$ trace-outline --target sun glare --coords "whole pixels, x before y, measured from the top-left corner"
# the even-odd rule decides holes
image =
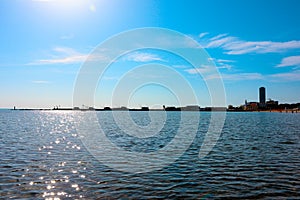
[[[62,13],[70,15],[70,14],[75,15],[77,15],[81,13],[86,11],[95,12],[96,10],[96,6],[92,0],[47,0],[33,0],[33,2],[41,3],[45,3],[47,5],[47,9],[52,10],[50,11],[54,14]]]

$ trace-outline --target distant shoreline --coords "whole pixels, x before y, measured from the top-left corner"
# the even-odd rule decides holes
[[[178,112],[226,112],[261,112],[265,113],[269,112],[278,113],[300,113],[300,109],[286,109],[278,110],[280,109],[268,110],[238,110],[222,109],[218,108],[214,109],[215,108],[196,110],[192,110],[176,109],[172,110],[156,109],[120,109],[116,108],[108,109],[82,109],[62,108],[55,109],[37,108],[25,108],[15,109],[11,109],[3,108],[5,109],[0,109],[1,110],[21,111],[73,111],[77,112],[82,111],[82,112],[91,111],[97,111],[95,112],[102,111],[140,111],[145,111],[143,112],[150,111],[157,111]]]

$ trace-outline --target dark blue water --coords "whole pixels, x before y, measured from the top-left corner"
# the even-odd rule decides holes
[[[198,132],[189,148],[174,162],[160,169],[146,173],[126,173],[107,166],[96,159],[83,144],[79,134],[76,130],[76,124],[82,115],[89,115],[89,112],[71,112],[5,111],[1,110],[0,115],[0,198],[27,199],[115,199],[119,198],[128,199],[171,199],[175,198],[196,199],[217,199],[221,198],[236,199],[256,199],[260,198],[273,199],[300,199],[300,114],[282,113],[228,113],[226,119],[221,136],[213,149],[205,158],[199,159],[198,154],[208,128],[210,113],[201,113]],[[107,136],[114,144],[127,151],[149,153],[161,149],[174,139],[180,119],[180,114],[176,112],[168,112],[164,127],[160,133],[150,138],[141,139],[126,135],[114,122],[111,112],[98,112],[103,129],[107,129]],[[135,122],[141,126],[149,125],[149,117],[147,112],[132,112],[130,114]],[[194,113],[190,113],[192,122]]]

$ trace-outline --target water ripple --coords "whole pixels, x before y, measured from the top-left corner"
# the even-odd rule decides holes
[[[150,173],[138,174],[133,174],[118,172],[100,163],[85,149],[75,129],[76,118],[80,117],[81,112],[54,112],[0,111],[0,155],[1,159],[0,168],[0,198],[27,199],[116,199],[120,198],[127,199],[216,199],[224,198],[233,199],[257,199],[261,198],[274,199],[295,199],[300,197],[300,123],[300,115],[285,113],[228,113],[220,140],[208,156],[200,160],[198,158],[198,153],[208,127],[210,113],[202,113],[196,138],[188,150],[174,163],[162,169]],[[147,139],[138,139],[127,135],[118,128],[109,113],[99,117],[103,126],[107,131],[107,136],[117,145],[129,151],[153,152],[163,147],[171,141],[178,128],[178,115],[170,113],[161,134]],[[133,112],[131,114],[137,124],[144,126],[149,124],[149,117],[145,113]]]

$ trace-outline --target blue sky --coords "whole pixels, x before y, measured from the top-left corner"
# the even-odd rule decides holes
[[[300,36],[299,15],[300,1],[295,0],[279,1],[264,0],[260,1],[253,0],[249,1],[186,1],[114,0],[109,1],[99,0],[1,0],[0,5],[0,90],[1,94],[0,107],[5,108],[18,107],[35,108],[40,107],[51,108],[56,105],[67,107],[72,107],[73,90],[78,71],[88,55],[97,45],[113,35],[130,29],[146,27],[160,27],[178,31],[191,37],[202,45],[215,63],[223,78],[228,104],[238,105],[243,104],[244,100],[257,101],[258,97],[258,88],[264,85],[267,89],[267,98],[278,100],[282,103],[300,102]],[[189,80],[198,95],[201,106],[209,106],[210,102],[203,82],[196,73],[205,70],[205,68],[192,69],[184,63],[178,64],[179,61],[163,52],[146,50],[134,52],[113,65],[104,77],[104,85],[98,88],[95,95],[95,107],[111,106],[119,106],[128,103],[121,101],[114,105],[110,101],[109,97],[114,86],[122,75],[132,66],[150,63],[166,64],[165,60],[173,61],[167,64],[173,66]],[[135,107],[143,105],[152,107],[157,104],[176,105],[176,99],[171,91],[153,84],[138,90],[130,102],[130,106]]]

